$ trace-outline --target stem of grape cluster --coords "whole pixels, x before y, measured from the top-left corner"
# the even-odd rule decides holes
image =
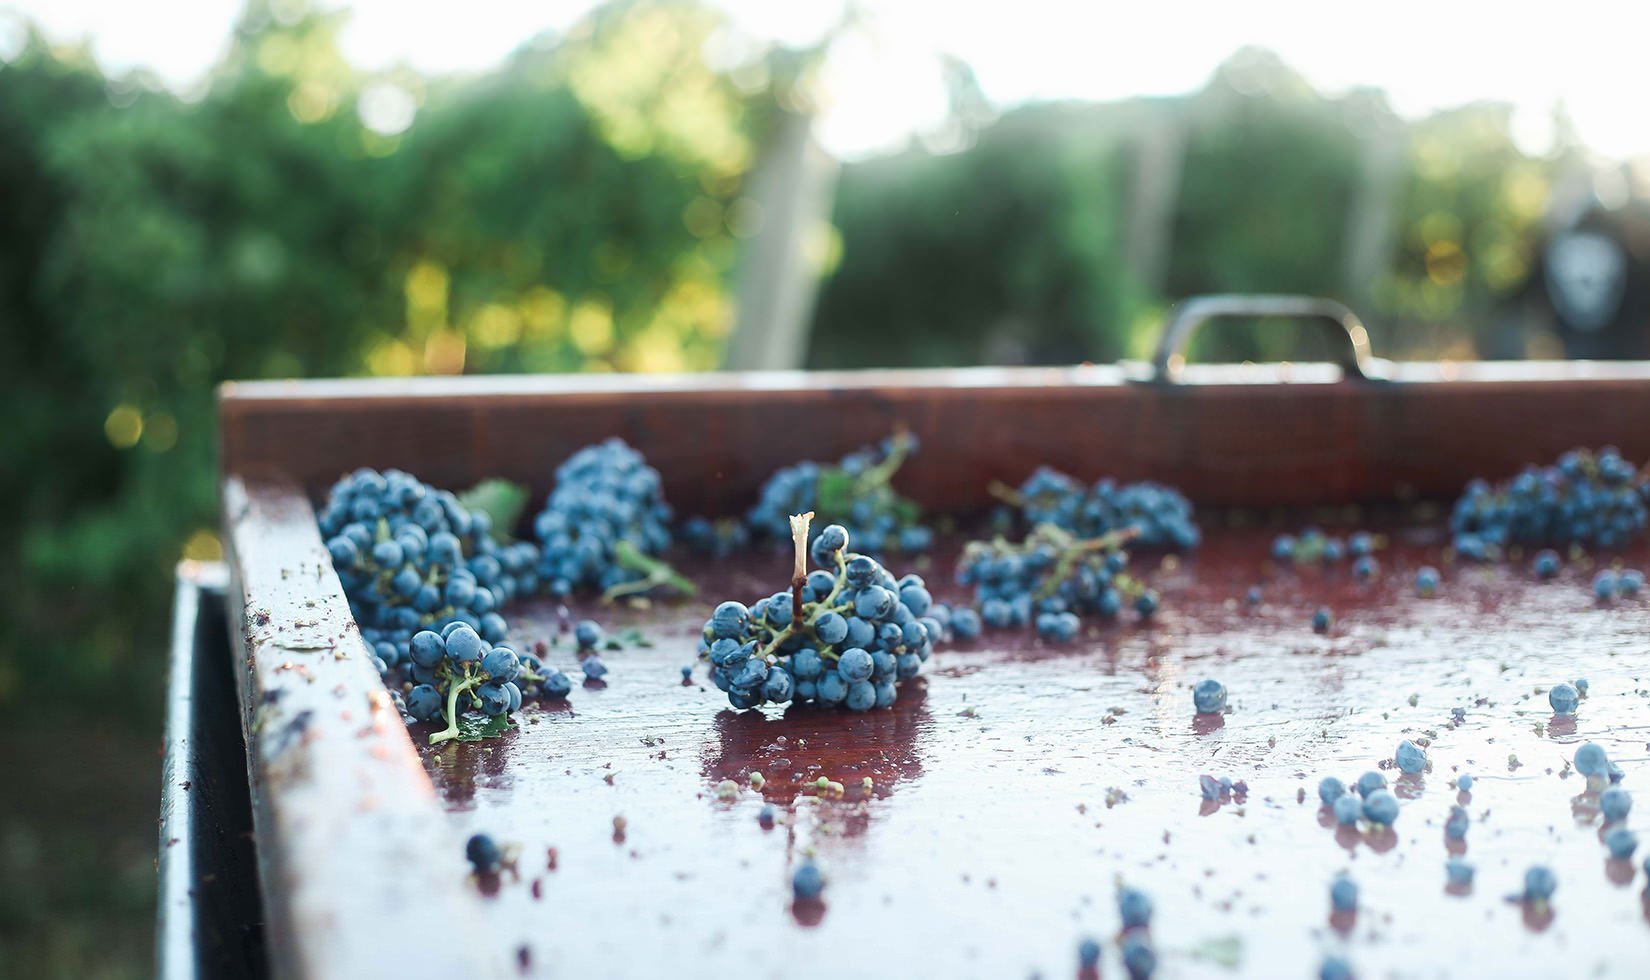
[[[809,523],[814,516],[813,512],[790,516],[790,526],[794,548],[793,574],[791,582],[793,614],[790,628],[792,632],[802,629],[804,622],[804,615],[802,591],[806,582],[807,572],[808,533]]]

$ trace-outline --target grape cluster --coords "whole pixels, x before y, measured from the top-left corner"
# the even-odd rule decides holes
[[[933,601],[921,578],[913,574],[897,579],[872,557],[848,552],[850,535],[842,525],[828,525],[807,545],[808,520],[802,516],[792,520],[796,556],[792,586],[749,605],[729,600],[718,605],[703,629],[698,655],[710,662],[713,681],[735,708],[744,709],[767,703],[806,702],[858,711],[889,707],[896,701],[899,682],[913,678],[946,634],[950,611]],[[810,552],[818,569],[808,573],[805,555]]]
[[[1083,541],[1055,524],[1040,524],[1020,543],[1003,539],[969,542],[958,561],[957,578],[960,583],[973,586],[981,619],[987,627],[1004,628],[1033,624],[1040,635],[1060,643],[1075,639],[1082,615],[1095,614],[1108,618],[1116,617],[1129,600],[1142,618],[1149,618],[1158,607],[1158,595],[1124,573],[1129,556],[1120,546],[1130,536],[1128,531],[1113,532]]]
[[[1104,478],[1090,487],[1064,473],[1046,466],[1037,468],[1016,491],[996,491],[1020,511],[1030,525],[1052,524],[1085,539],[1130,528],[1136,542],[1143,546],[1173,550],[1194,550],[1201,541],[1201,532],[1194,520],[1191,503],[1177,489],[1150,482],[1120,483]]]
[[[445,720],[448,727],[429,736],[432,745],[466,735],[460,722],[468,715],[479,715],[482,723],[468,730],[482,736],[496,734],[508,725],[505,716],[520,709],[525,696],[559,701],[571,692],[571,681],[557,669],[545,667],[533,654],[521,655],[507,645],[489,643],[464,623],[453,623],[440,632],[425,630],[415,634],[411,641],[408,672],[413,682],[404,697],[405,712],[415,721]]]
[[[516,596],[537,590],[537,550],[531,543],[498,544],[491,535],[491,520],[485,512],[468,510],[453,494],[430,487],[403,471],[360,469],[336,482],[318,516],[320,529],[362,635],[375,654],[381,674],[406,662],[412,635],[423,629],[439,630],[460,622],[491,643],[504,640],[508,627],[499,609]]]
[[[1317,527],[1308,527],[1297,535],[1281,534],[1274,539],[1271,551],[1273,559],[1280,562],[1292,562],[1298,565],[1339,563],[1349,558],[1354,559],[1354,569],[1361,579],[1370,577],[1376,569],[1373,555],[1378,546],[1376,538],[1367,531],[1356,531],[1345,539],[1327,535]]]
[[[534,532],[543,549],[538,572],[550,594],[563,598],[580,589],[612,590],[630,583],[648,583],[650,569],[660,564],[654,558],[670,546],[671,509],[664,499],[659,475],[640,454],[616,437],[577,451],[557,468],[555,486],[534,523]]]
[[[1580,449],[1564,453],[1553,466],[1529,468],[1510,480],[1494,485],[1480,479],[1471,482],[1453,508],[1451,521],[1455,550],[1463,557],[1480,561],[1495,558],[1507,544],[1580,544],[1609,549],[1621,548],[1643,533],[1650,520],[1646,502],[1650,495],[1650,480],[1639,468],[1623,459],[1615,448],[1606,448],[1596,452]]]
[[[919,450],[917,437],[902,431],[884,440],[878,447],[866,447],[845,456],[833,466],[807,461],[777,470],[762,486],[757,503],[747,513],[746,522],[751,540],[789,541],[788,518],[794,514],[817,513],[821,523],[832,522],[849,529],[858,551],[872,555],[927,551],[935,540],[932,529],[919,523],[920,511],[915,503],[897,493],[889,483],[904,461]]]

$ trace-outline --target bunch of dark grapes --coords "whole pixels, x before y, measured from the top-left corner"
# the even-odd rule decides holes
[[[1105,478],[1090,487],[1068,475],[1046,466],[1038,468],[1017,490],[996,486],[993,491],[1017,509],[1029,525],[1051,524],[1083,538],[1094,538],[1115,531],[1132,530],[1135,542],[1142,546],[1175,550],[1194,550],[1201,541],[1201,532],[1194,519],[1190,501],[1174,488],[1150,482],[1120,484]]]
[[[807,546],[810,513],[790,518],[795,555],[791,586],[748,606],[735,600],[720,603],[704,626],[698,654],[712,665],[712,679],[734,708],[747,709],[767,703],[808,702],[862,711],[894,704],[900,682],[915,677],[937,643],[944,639],[950,612],[934,602],[922,579],[912,574],[898,580],[870,556],[848,552],[850,534],[842,525],[828,525]],[[806,557],[810,552],[819,569],[808,573]]]
[[[624,591],[645,591],[661,564],[656,558],[671,545],[669,524],[673,513],[664,499],[659,473],[647,464],[641,454],[616,437],[577,451],[556,470],[556,482],[533,526],[542,550],[538,573],[551,595],[565,597],[580,589],[605,590],[619,595]]]
[[[556,700],[567,697],[572,685],[568,677],[557,669],[545,667],[535,656],[519,654],[508,646],[488,642],[464,623],[454,622],[440,632],[426,630],[416,633],[411,640],[407,671],[413,684],[406,689],[402,703],[406,715],[417,721],[446,720],[446,728],[429,736],[431,745],[466,735],[460,721],[467,716],[479,716],[479,724],[469,730],[481,737],[500,733],[508,724],[507,716],[520,708],[525,696]]]
[[[453,494],[430,487],[403,471],[360,469],[335,483],[318,517],[320,529],[362,635],[378,659],[381,673],[405,663],[413,634],[423,629],[440,630],[454,624],[464,624],[488,642],[502,642],[508,630],[500,608],[516,596],[537,590],[537,550],[531,543],[499,544],[491,537],[491,520],[485,512],[468,510]]]
[[[713,520],[695,515],[686,519],[678,526],[676,540],[694,554],[718,558],[724,558],[747,547],[750,542],[750,532],[744,523],[736,518],[725,518]]]
[[[1128,555],[1121,547],[1133,532],[1123,529],[1085,540],[1055,524],[1040,524],[1020,543],[1000,538],[968,543],[958,561],[957,581],[974,587],[976,603],[985,627],[1000,628],[1033,625],[1040,636],[1063,643],[1075,639],[1085,614],[1114,619],[1129,603],[1142,618],[1149,618],[1160,605],[1157,594],[1126,574]]]
[[[1611,549],[1623,547],[1642,534],[1647,525],[1646,499],[1650,496],[1650,478],[1611,447],[1595,452],[1583,449],[1568,451],[1553,466],[1529,468],[1510,480],[1495,485],[1475,479],[1454,506],[1451,521],[1455,550],[1464,558],[1482,560],[1498,557],[1505,546],[1512,544],[1564,545],[1574,543]]]
[[[789,541],[788,516],[805,512],[820,514],[820,523],[833,522],[849,529],[858,550],[871,555],[922,552],[933,546],[933,529],[919,523],[920,511],[914,502],[897,494],[889,482],[907,458],[920,448],[916,436],[902,431],[884,440],[879,447],[866,447],[845,456],[833,466],[807,461],[777,471],[762,486],[758,502],[748,512],[746,521],[752,540]]]

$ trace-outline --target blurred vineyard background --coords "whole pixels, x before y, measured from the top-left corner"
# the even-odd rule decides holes
[[[0,975],[101,977],[148,974],[162,677],[171,570],[178,558],[216,558],[213,388],[224,379],[517,371],[691,371],[791,363],[815,367],[1054,363],[1142,356],[1175,298],[1215,291],[1301,292],[1343,297],[1367,316],[1378,352],[1395,358],[1555,355],[1558,346],[1530,313],[1526,288],[1553,199],[1592,163],[1559,119],[1551,151],[1528,155],[1513,138],[1508,105],[1479,103],[1418,120],[1400,119],[1375,90],[1323,96],[1265,50],[1239,50],[1187,97],[991,106],[964,63],[947,65],[948,126],[900,152],[840,165],[809,138],[821,50],[770,47],[735,60],[710,58],[722,17],[693,3],[630,2],[602,5],[567,33],[531,40],[490,73],[448,78],[356,71],[339,53],[336,16],[253,2],[204,90],[180,96],[141,76],[105,77],[86,52],[25,32],[0,66],[0,348],[7,425],[0,446],[1,609],[0,704],[14,759],[41,771],[7,793],[0,856]],[[1203,343],[1207,357],[1280,359],[1298,355],[1288,334],[1232,332]]]

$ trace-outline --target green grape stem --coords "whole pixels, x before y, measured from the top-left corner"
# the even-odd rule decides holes
[[[602,598],[604,602],[611,602],[624,596],[645,593],[656,587],[667,585],[688,597],[697,594],[697,586],[662,560],[642,553],[633,543],[626,539],[620,539],[614,545],[614,556],[620,567],[643,573],[643,578],[629,582],[615,584],[604,592]]]
[[[482,682],[478,672],[472,672],[469,666],[465,666],[463,677],[450,685],[444,714],[449,726],[444,730],[430,736],[429,743],[434,745],[459,737],[461,733],[457,721],[457,706],[460,695],[479,685]]]

